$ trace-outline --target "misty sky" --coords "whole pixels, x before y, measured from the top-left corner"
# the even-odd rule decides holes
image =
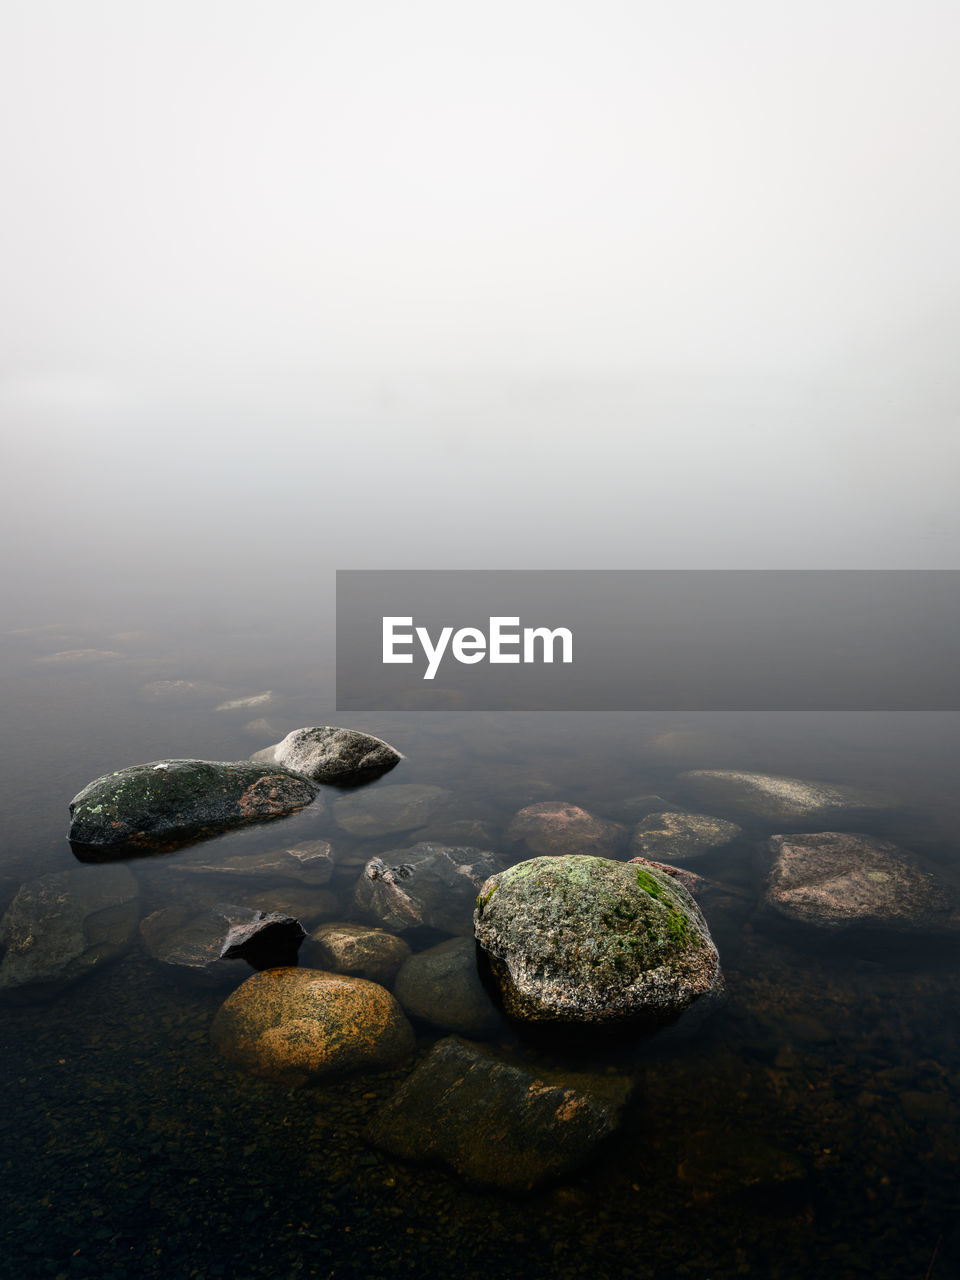
[[[392,3],[6,0],[0,19],[0,157],[3,172],[0,391],[5,460],[0,495],[13,583],[65,584],[145,567],[187,588],[210,577],[185,550],[198,537],[256,554],[295,553],[327,567],[956,567],[960,547],[956,497],[960,262],[960,80],[956,73],[960,12],[954,3],[765,2]]]

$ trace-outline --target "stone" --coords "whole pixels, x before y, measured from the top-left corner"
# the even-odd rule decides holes
[[[381,929],[348,922],[328,922],[314,929],[310,936],[317,962],[322,968],[333,972],[350,974],[389,986],[411,954],[409,945],[402,939]]]
[[[766,893],[766,905],[790,919],[834,931],[855,926],[899,932],[925,931],[930,932],[952,931],[960,927],[960,894],[937,876],[920,867],[912,855],[893,844],[860,833],[822,832],[772,836],[769,843],[774,856]]]
[[[414,1051],[414,1031],[394,998],[384,987],[364,979],[304,968],[273,968],[250,977],[228,997],[215,1016],[211,1030],[211,1041],[226,1060],[250,1073],[289,1088],[360,1071],[374,1071],[396,1066]]]
[[[314,887],[322,886],[330,880],[335,865],[331,845],[327,840],[318,839],[267,851],[252,852],[238,851],[221,851],[212,856],[210,851],[181,858],[177,863],[177,872],[189,875],[215,875],[241,879],[255,879],[267,882],[274,888],[278,882],[288,882]]]
[[[279,742],[254,754],[250,760],[277,764],[303,774],[318,782],[334,784],[350,784],[372,780],[396,766],[403,757],[397,750],[383,740],[353,729],[330,726],[316,726],[294,730]]]
[[[427,825],[452,798],[452,792],[444,788],[421,784],[394,784],[376,787],[342,797],[333,804],[333,814],[338,825],[352,835],[364,837],[373,837],[412,829]]]
[[[264,707],[272,701],[273,697],[272,691],[264,691],[260,693],[222,702],[213,710],[220,712]]]
[[[456,937],[410,956],[398,973],[392,990],[407,1014],[442,1030],[488,1040],[504,1029],[503,1020],[481,980],[477,962],[477,945],[473,937]]]
[[[42,999],[56,996],[66,987],[126,951],[135,935],[139,916],[139,884],[128,868],[123,866],[84,867],[48,874],[22,884],[0,923],[0,947],[4,952],[0,972],[0,994]]]
[[[635,828],[630,844],[631,855],[654,860],[683,861],[712,852],[728,844],[742,834],[741,827],[717,817],[686,811],[664,811],[647,815]]]
[[[374,1145],[396,1157],[417,1160],[438,1159],[471,1182],[517,1192],[528,1191],[549,1179],[560,1177],[579,1167],[620,1124],[621,1107],[612,1101],[541,1079],[537,1074],[498,1059],[453,1035],[440,1041],[368,1124],[364,1136]]]
[[[698,900],[699,894],[709,886],[710,882],[698,874],[683,868],[637,856],[628,860],[630,865],[637,865],[658,870],[679,881],[694,898]]]
[[[523,1023],[566,1025],[634,1024],[651,1030],[673,1021],[702,996],[719,994],[722,982],[718,955],[700,908],[680,882],[659,870],[582,855],[535,858],[488,878],[479,892],[475,914],[475,936],[487,955],[508,1017]]]
[[[472,931],[472,914],[477,891],[486,878],[505,867],[505,860],[495,853],[470,847],[447,846],[421,842],[409,848],[392,850],[367,862],[355,888],[355,901],[360,909],[371,914],[387,927],[398,931],[427,926],[452,934],[469,935]]]
[[[506,833],[508,842],[522,841],[531,852],[543,855],[556,855],[576,853],[612,858],[625,848],[628,836],[626,829],[619,824],[593,815],[578,806],[561,801],[550,800],[530,805],[520,810],[513,818]]]
[[[312,803],[319,789],[313,782],[288,770],[245,762],[233,763],[169,759],[126,768],[96,779],[75,796],[70,805],[71,822],[68,837],[79,857],[93,858],[125,855],[128,851],[165,852],[239,826],[279,817]]]
[[[758,818],[777,821],[793,819],[817,820],[825,816],[844,812],[887,807],[889,803],[884,797],[851,787],[770,774],[730,770],[693,770],[680,775],[678,780],[685,790],[701,800],[725,809]]]
[[[305,932],[298,921],[289,916],[265,912],[234,904],[219,903],[202,911],[185,905],[170,906],[152,913],[140,922],[140,933],[148,952],[161,964],[208,985],[237,984],[249,976],[251,967],[258,969],[282,965],[293,965]]]

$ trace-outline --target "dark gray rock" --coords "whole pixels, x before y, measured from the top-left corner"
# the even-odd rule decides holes
[[[312,803],[319,788],[311,781],[286,769],[243,762],[225,763],[196,760],[162,760],[117,771],[92,781],[71,801],[69,839],[78,857],[96,859],[127,855],[131,852],[165,852],[233,828],[285,815]]]
[[[618,1103],[560,1084],[552,1084],[532,1072],[493,1057],[453,1035],[439,1042],[371,1121],[363,1136],[393,1156],[410,1159],[439,1159],[469,1181],[513,1191],[528,1191],[548,1179],[560,1177],[579,1167],[618,1126],[622,1108]]]
[[[250,968],[260,969],[296,963],[296,955],[306,932],[293,917],[231,904],[219,903],[208,909],[198,910],[189,906],[172,906],[155,912],[140,922],[140,933],[148,952],[161,964],[209,985],[236,984],[250,976]]]
[[[887,807],[889,799],[853,787],[769,774],[732,770],[709,770],[699,769],[680,774],[678,781],[683,790],[714,807],[759,818],[777,821],[795,819],[818,820],[828,815]]]
[[[635,828],[630,845],[631,855],[654,860],[683,861],[712,852],[728,844],[742,834],[741,827],[717,817],[686,811],[661,811],[646,816]]]
[[[701,909],[679,881],[655,869],[585,855],[534,858],[489,878],[479,892],[475,914],[475,935],[489,959],[507,1014],[522,1023],[571,1025],[630,1024],[652,1029],[670,1022],[701,997],[718,993],[721,982],[719,959]]]
[[[452,798],[452,792],[440,787],[417,784],[393,784],[374,787],[343,797],[333,803],[333,813],[336,821],[341,828],[355,836],[372,837],[408,830],[423,826],[435,818]]]
[[[403,758],[400,752],[382,740],[356,730],[332,726],[316,726],[294,730],[279,742],[250,756],[252,761],[278,764],[323,783],[350,784],[373,779],[391,769]]]
[[[43,999],[58,995],[64,988],[126,951],[135,934],[139,915],[139,889],[137,881],[126,866],[77,867],[63,872],[48,874],[22,884],[0,923],[0,946],[4,951],[0,972],[0,994]]]
[[[356,885],[355,900],[358,906],[382,922],[387,928],[399,931],[426,926],[450,933],[466,935],[472,932],[472,916],[475,898],[480,885],[493,873],[503,869],[506,861],[497,854],[470,847],[447,846],[421,842],[409,848],[393,850],[368,861]]]
[[[409,1016],[416,1017],[442,1030],[487,1040],[503,1030],[503,1020],[482,982],[478,971],[476,942],[473,937],[456,937],[410,956],[399,971],[393,988],[394,994]]]

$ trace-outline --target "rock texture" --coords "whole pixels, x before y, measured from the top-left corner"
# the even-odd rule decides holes
[[[250,969],[293,965],[305,932],[299,922],[289,916],[261,911],[233,904],[219,903],[200,912],[188,906],[173,906],[156,911],[141,921],[140,932],[147,950],[160,963],[180,973],[210,985],[238,983],[250,975]]]
[[[353,975],[389,986],[402,966],[411,956],[410,948],[404,940],[383,930],[349,922],[330,922],[319,926],[310,935],[317,963],[326,970]]]
[[[226,1059],[250,1073],[288,1087],[362,1070],[377,1070],[398,1064],[413,1051],[414,1034],[398,1003],[384,987],[363,979],[302,968],[275,968],[250,977],[221,1006],[210,1029],[213,1043]]]
[[[333,804],[333,814],[339,826],[354,836],[373,837],[423,826],[435,818],[452,796],[450,791],[440,787],[417,784],[394,784],[376,787],[341,798]]]
[[[273,886],[284,882],[311,887],[324,886],[331,878],[335,864],[330,842],[319,839],[262,852],[229,851],[220,850],[215,854],[211,851],[186,856],[177,861],[177,873],[201,876],[217,875],[244,880],[258,880]]]
[[[870,794],[852,787],[769,774],[730,770],[693,770],[679,775],[679,781],[684,789],[704,801],[726,809],[759,818],[772,820],[799,819],[816,820],[830,814],[885,807],[888,802],[881,796]]]
[[[507,830],[507,839],[512,842],[522,841],[530,852],[543,855],[557,855],[575,853],[612,857],[625,848],[628,837],[626,829],[619,824],[593,815],[578,806],[560,801],[545,801],[524,807],[514,816]]]
[[[835,930],[856,926],[894,931],[950,931],[960,928],[960,896],[952,887],[917,865],[911,854],[894,845],[859,833],[823,832],[773,836],[769,844],[774,855],[766,895],[767,906],[794,920]]]
[[[92,781],[71,801],[69,838],[79,856],[100,857],[118,856],[128,850],[166,852],[183,845],[246,824],[282,816],[310,804],[318,792],[315,783],[286,769],[247,763],[223,763],[195,760],[162,760],[121,770]]]
[[[418,1018],[441,1030],[484,1039],[497,1035],[503,1028],[503,1020],[482,982],[478,971],[476,942],[473,937],[456,937],[410,956],[399,971],[393,988],[394,994],[408,1015]]]
[[[477,891],[486,878],[504,868],[504,859],[494,853],[469,847],[446,846],[422,842],[409,848],[393,850],[367,862],[354,890],[357,906],[380,920],[387,928],[401,931],[426,925],[448,933],[465,935],[472,932],[472,914]]]
[[[294,730],[279,742],[250,756],[252,761],[277,764],[307,776],[318,782],[334,784],[350,784],[371,780],[393,768],[403,757],[396,749],[380,739],[356,730],[331,726],[316,726]]]
[[[630,851],[632,855],[654,860],[682,861],[697,857],[721,848],[742,834],[740,827],[723,819],[687,811],[661,811],[647,816],[637,825],[631,838]]]
[[[42,876],[23,884],[0,922],[0,947],[4,952],[0,972],[0,994],[48,999],[98,967],[124,953],[135,935],[139,914],[139,889],[136,879],[125,866],[79,867]]]
[[[439,1159],[471,1182],[517,1191],[528,1191],[548,1178],[556,1178],[578,1167],[618,1125],[622,1108],[617,1103],[559,1084],[550,1084],[533,1073],[497,1059],[453,1036],[440,1041],[369,1124],[364,1137],[393,1156],[412,1159]]]
[[[674,1020],[700,997],[718,991],[721,981],[719,958],[700,909],[681,883],[658,870],[581,855],[531,859],[487,880],[480,890],[475,913],[475,936],[488,957],[508,1016],[523,1022],[576,1025],[637,1023],[652,1028]]]

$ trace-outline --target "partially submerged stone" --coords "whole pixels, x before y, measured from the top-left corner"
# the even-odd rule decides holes
[[[700,892],[706,889],[710,882],[698,874],[674,865],[653,860],[641,856],[637,856],[628,860],[630,865],[636,865],[660,871],[681,883],[684,888],[697,900]]]
[[[402,966],[411,956],[410,947],[404,940],[382,929],[348,922],[330,922],[317,927],[310,935],[317,961],[325,970],[357,976],[389,986]]]
[[[654,860],[683,861],[707,854],[725,846],[742,834],[741,828],[733,823],[713,816],[687,811],[661,811],[646,816],[635,828],[630,845],[630,854]]]
[[[335,863],[332,849],[329,841],[317,839],[266,851],[224,850],[206,850],[201,854],[190,855],[177,861],[177,870],[187,875],[206,876],[212,875],[225,876],[242,880],[254,879],[273,886],[283,882],[313,887],[325,885],[331,878]]]
[[[703,801],[726,810],[743,813],[758,818],[775,820],[794,819],[817,820],[825,816],[847,812],[885,807],[889,802],[885,798],[854,787],[770,774],[732,770],[713,770],[699,769],[681,774],[678,780],[685,790]]]
[[[625,847],[628,836],[626,829],[617,823],[597,817],[576,805],[560,801],[549,800],[527,806],[516,813],[507,830],[507,839],[513,842],[522,841],[533,854],[556,855],[573,853],[588,854],[603,857],[613,857]]]
[[[579,1167],[618,1126],[622,1108],[613,1101],[543,1080],[537,1074],[500,1060],[453,1036],[440,1041],[369,1123],[364,1136],[376,1146],[399,1158],[440,1160],[469,1181],[513,1191],[528,1191],[548,1179],[560,1177]]]
[[[139,886],[128,868],[121,866],[103,867],[79,867],[42,876],[22,884],[0,923],[0,949],[5,949],[0,970],[0,994],[38,998],[52,998],[69,985],[125,952],[135,935],[139,914]]]
[[[155,960],[180,974],[211,985],[238,983],[250,975],[250,969],[293,965],[305,932],[297,920],[287,915],[266,912],[234,904],[219,903],[209,908],[198,910],[190,906],[178,905],[158,910],[140,922],[140,932],[147,950]]]
[[[393,988],[394,994],[408,1014],[444,1031],[485,1039],[496,1035],[503,1027],[503,1020],[481,979],[478,969],[476,943],[473,937],[456,937],[410,956],[399,971]]]
[[[305,968],[274,968],[254,975],[233,992],[218,1011],[211,1028],[211,1039],[224,1058],[250,1073],[288,1088],[364,1070],[377,1070],[397,1065],[414,1050],[414,1034],[398,1003],[384,987],[363,979]]]
[[[479,893],[474,917],[476,938],[487,955],[508,1016],[524,1023],[569,1025],[634,1024],[651,1029],[670,1022],[701,997],[718,992],[721,982],[719,959],[701,910],[682,884],[659,870],[582,855],[538,858],[517,865],[486,880]]]
[[[316,726],[294,730],[279,742],[254,754],[250,760],[277,764],[303,774],[318,782],[336,784],[349,784],[371,780],[393,768],[403,757],[397,750],[383,740],[353,729],[330,726]]]
[[[452,797],[452,792],[442,787],[420,784],[393,784],[375,787],[342,797],[333,803],[333,814],[339,826],[351,834],[362,837],[373,837],[422,827],[435,818]]]
[[[960,928],[960,894],[938,877],[920,867],[910,853],[897,846],[861,833],[823,832],[772,836],[769,844],[774,855],[766,895],[766,904],[789,919],[836,931],[855,926],[899,932],[928,931],[952,931]]]
[[[96,779],[75,796],[70,805],[71,822],[68,837],[79,857],[91,858],[121,856],[130,851],[168,852],[184,845],[247,824],[280,817],[310,804],[319,790],[313,782],[289,770],[244,762],[232,763],[171,759],[126,768]]]
[[[355,898],[358,907],[376,917],[388,928],[400,931],[427,926],[449,933],[466,935],[472,932],[472,915],[476,894],[482,883],[495,872],[503,869],[506,860],[495,853],[470,847],[450,846],[421,842],[409,848],[392,850],[368,861],[356,885]]]

